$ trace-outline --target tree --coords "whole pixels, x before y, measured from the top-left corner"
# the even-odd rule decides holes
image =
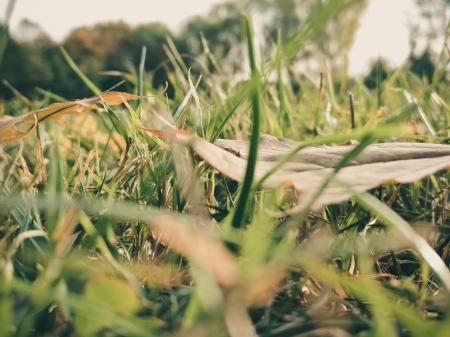
[[[407,61],[407,65],[411,71],[418,76],[431,82],[435,72],[437,64],[442,59],[436,55],[441,51],[446,55],[448,48],[447,42],[450,32],[450,26],[448,19],[450,12],[450,0],[416,0],[416,4],[419,8],[422,19],[410,24],[410,55]]]
[[[448,18],[450,14],[450,0],[416,0],[416,3],[420,11],[420,13],[424,21],[412,23],[410,27],[412,34],[410,44],[411,42],[411,49],[415,51],[418,38],[424,38],[425,42],[425,46],[418,46],[427,48],[436,43],[440,44],[437,48],[441,48],[443,43],[445,43],[445,38],[448,37],[449,31],[449,25]]]
[[[412,53],[409,57],[408,62],[409,67],[410,71],[420,77],[426,79],[430,84],[431,82],[436,68],[432,58],[432,55],[429,49],[427,49],[418,56]]]
[[[113,23],[104,23],[98,24],[92,27],[84,27],[76,29],[70,33],[63,43],[68,52],[84,73],[89,77],[97,81],[100,87],[106,89],[116,84],[117,80],[110,77],[99,77],[101,71],[112,70],[125,71],[136,61],[135,58],[136,53],[133,42],[134,38],[132,28],[127,24],[123,22],[115,22]]]
[[[319,35],[312,41],[308,41],[308,45],[300,52],[298,58],[303,60],[308,59],[313,55],[316,62],[322,58],[327,59],[335,71],[343,74],[347,74],[347,55],[353,43],[358,26],[360,17],[368,2],[367,0],[354,0],[352,1],[345,1],[343,8],[329,21]],[[323,8],[325,2],[313,0],[247,0],[247,6],[257,12],[262,18],[266,18],[265,23],[265,32],[274,42],[278,29],[281,29],[283,38],[285,40],[297,33],[304,25],[312,13]]]
[[[6,48],[4,57],[0,67],[1,81],[5,80],[9,82],[23,94],[27,96],[31,96],[37,86],[46,87],[54,80],[52,69],[43,52],[43,48],[52,42],[49,41],[31,42],[20,43],[11,37]],[[2,84],[0,86],[0,95],[7,98],[13,95],[7,87]]]
[[[168,37],[174,40],[176,45],[182,50],[184,49],[182,45],[173,35],[167,26],[160,23],[150,23],[148,24],[143,24],[136,27],[133,33],[133,39],[134,59],[137,60],[140,58],[141,52],[143,46],[147,47],[147,55],[145,65],[145,70],[153,72],[153,80],[152,85],[155,87],[159,87],[164,86],[168,79],[167,69],[168,65],[166,67],[167,56],[164,47]]]
[[[181,36],[182,40],[186,41],[188,50],[195,55],[199,55],[203,49],[201,42],[201,35],[205,38],[214,54],[219,58],[226,58],[230,52],[234,47],[239,45],[242,37],[241,26],[241,7],[237,4],[231,2],[213,6],[208,15],[204,17],[198,16],[189,19],[182,32]]]
[[[377,86],[382,84],[389,76],[389,75],[392,71],[386,61],[380,59],[376,62],[373,62],[368,74],[364,79],[364,83],[368,89],[372,90],[377,88]]]

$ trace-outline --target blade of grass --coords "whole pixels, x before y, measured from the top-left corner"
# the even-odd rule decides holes
[[[60,46],[60,50],[64,58],[73,71],[77,74],[86,86],[96,95],[100,95],[102,92],[99,87],[95,85],[79,68],[72,58],[63,46]]]
[[[279,55],[279,59],[267,62],[263,67],[264,73],[270,73],[273,69],[277,69],[277,64],[280,62],[286,62],[293,59],[308,40],[312,39],[320,33],[330,18],[336,15],[339,11],[343,9],[348,2],[348,0],[335,0],[331,1],[327,1],[319,10],[309,17],[302,30],[287,41],[280,50]],[[228,121],[243,101],[248,94],[244,94],[244,92],[255,90],[251,87],[256,84],[250,81],[245,86],[237,95],[232,97],[229,101],[230,103],[229,112],[223,120],[220,125],[213,133],[210,139],[212,142],[216,140]],[[333,106],[337,108],[337,104],[333,94],[332,97]],[[332,81],[329,80],[331,86]]]
[[[123,332],[135,337],[149,337],[154,335],[152,333],[132,320],[125,318],[114,312],[110,308],[101,305],[97,302],[92,302],[78,295],[64,295],[63,297],[58,293],[49,289],[44,289],[38,284],[34,285],[16,278],[12,284],[13,289],[19,293],[23,294],[38,302],[40,298],[44,298],[48,300],[65,303],[80,312],[85,312],[89,315],[95,315],[112,323],[112,325]],[[39,292],[39,298],[36,298],[36,292]]]
[[[37,87],[36,90],[39,93],[47,97],[47,98],[55,100],[57,102],[58,102],[62,103],[68,101],[67,99],[50,91]]]
[[[283,57],[286,62],[293,59],[303,47],[307,40],[313,39],[319,34],[332,17],[336,15],[348,4],[349,0],[331,0],[318,7],[318,10],[310,16],[304,26],[300,31],[287,41],[283,49]],[[272,62],[270,64],[270,69],[274,69],[277,65]]]
[[[242,228],[245,220],[246,213],[248,202],[252,198],[251,191],[256,164],[260,133],[260,117],[261,109],[260,104],[259,89],[258,85],[259,81],[259,73],[257,69],[252,24],[249,17],[245,15],[244,20],[246,31],[248,46],[248,50],[251,72],[251,76],[254,86],[251,93],[252,109],[252,129],[247,166],[241,192],[237,204],[232,220],[232,226],[235,228]]]
[[[315,195],[304,209],[305,212],[310,209],[326,188],[336,176],[339,172],[342,169],[351,163],[352,159],[353,160],[361,154],[367,146],[374,142],[374,137],[372,133],[367,133],[367,135],[363,136],[359,144],[357,145],[350,151],[338,162],[333,171],[330,175],[328,175],[318,190]]]
[[[396,230],[409,242],[415,247],[425,261],[426,261],[442,282],[447,291],[450,292],[450,272],[446,265],[439,256],[422,236],[421,236],[401,217],[395,212],[375,197],[367,193],[355,193],[354,197],[361,206],[375,215],[378,216],[383,223]],[[346,187],[352,190],[351,185]]]
[[[351,140],[355,140],[359,141],[371,134],[374,138],[372,139],[381,139],[395,136],[399,137],[408,135],[412,133],[411,127],[406,125],[402,126],[396,125],[389,125],[385,126],[372,129],[361,129],[342,134],[319,137],[304,141],[286,155],[280,158],[278,162],[254,185],[259,188],[266,180],[286,163],[290,160],[301,150],[305,148],[317,145],[327,145],[335,143],[343,143]]]
[[[377,67],[376,83],[377,95],[377,109],[379,109],[381,108],[383,104],[382,99],[383,88],[382,87],[381,70],[382,66],[381,62],[381,58],[380,57],[378,58]]]
[[[139,69],[138,86],[138,95],[141,96],[140,102],[140,106],[138,110],[139,112],[139,116],[141,119],[142,115],[142,109],[144,100],[143,95],[144,97],[144,84],[145,64],[146,60],[147,50],[146,46],[143,46],[142,49],[141,53],[141,57]]]
[[[225,111],[226,115],[220,123],[219,126],[215,127],[211,137],[210,136],[210,141],[213,142],[218,138],[223,130],[230,119],[236,112],[237,110],[250,94],[253,89],[252,86],[255,85],[251,80],[245,83],[243,88],[235,95],[228,99],[225,105]],[[218,115],[222,115],[219,112]]]
[[[95,240],[98,248],[106,259],[111,265],[115,269],[131,284],[139,295],[145,300],[145,295],[143,290],[138,281],[132,273],[125,268],[120,265],[114,257],[104,239],[100,235],[88,216],[84,212],[80,211],[79,214],[80,223],[88,235],[92,236]]]
[[[285,89],[285,85],[283,81],[283,72],[282,74],[283,66],[282,57],[281,53],[282,45],[282,33],[280,29],[277,32],[277,57],[276,61],[277,67],[277,87],[279,103],[279,117],[278,119],[281,126],[284,126],[290,125],[290,118],[287,106]],[[285,134],[284,127],[282,127],[282,131],[283,137]]]

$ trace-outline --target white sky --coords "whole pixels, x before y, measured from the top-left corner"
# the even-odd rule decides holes
[[[394,65],[400,65],[407,57],[410,51],[409,40],[409,33],[408,24],[420,21],[420,16],[414,0],[370,0],[368,7],[360,21],[360,26],[356,36],[355,42],[349,56],[350,62],[350,73],[356,74],[366,70],[369,62],[376,59],[380,56],[390,61]]]
[[[11,23],[13,31],[22,19],[26,18],[37,23],[56,40],[61,40],[72,29],[78,26],[92,24],[100,21],[115,20],[123,20],[131,24],[135,24],[154,21],[159,21],[164,23],[175,30],[189,17],[196,14],[206,14],[211,4],[223,1],[221,0],[78,0],[17,0]],[[357,35],[355,43],[350,53],[350,74],[358,74],[367,69],[368,62],[380,56],[389,60],[394,64],[401,64],[407,56],[409,51],[409,34],[407,23],[417,21],[419,17],[413,0],[371,0],[368,8],[361,19],[361,25]],[[5,6],[8,0],[0,0],[0,14],[3,15]]]

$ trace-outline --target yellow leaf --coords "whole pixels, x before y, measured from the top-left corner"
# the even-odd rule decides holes
[[[77,115],[81,113],[99,108],[100,103],[113,106],[132,100],[140,99],[140,96],[122,92],[110,91],[94,97],[80,100],[62,103],[55,103],[43,109],[31,112],[18,117],[6,116],[0,118],[0,143],[11,142],[24,138],[35,128],[38,123],[50,118],[55,119],[67,114]]]

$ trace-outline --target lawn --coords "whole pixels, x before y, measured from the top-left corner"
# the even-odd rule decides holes
[[[127,83],[105,91],[88,78],[63,48],[62,56],[95,98],[89,100],[65,101],[55,92],[42,92],[38,99],[29,100],[18,92],[2,106],[4,116],[0,121],[0,336],[383,336],[450,336],[450,224],[448,219],[450,150],[448,143],[450,116],[448,81],[449,53],[444,47],[431,82],[400,66],[369,90],[362,79],[335,79],[327,68],[316,78],[309,78],[293,66],[295,57],[308,42],[316,38],[337,9],[331,1],[295,35],[258,58],[250,18],[243,16],[245,66],[240,74],[227,73],[225,65],[206,48],[198,61],[202,72],[193,71],[172,43],[165,48],[171,63],[170,83],[173,95],[151,86],[153,74],[138,66],[136,72],[123,75]],[[303,175],[305,152],[317,157],[321,167],[334,160],[317,183]],[[369,161],[380,163],[386,174],[358,162],[378,144],[385,144],[383,155],[375,151]],[[294,174],[284,172],[286,165],[297,165]],[[405,156],[406,143],[416,144]],[[347,149],[333,159],[332,151]],[[143,49],[141,64],[145,63],[146,53]],[[409,161],[400,167],[400,159]]]

